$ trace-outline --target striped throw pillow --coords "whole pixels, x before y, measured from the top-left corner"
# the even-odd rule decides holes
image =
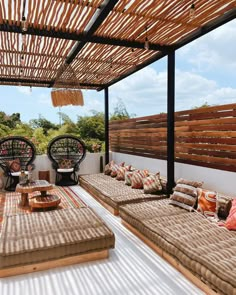
[[[119,169],[119,168],[124,166],[125,162],[122,162],[122,163],[118,165],[119,164],[115,164],[115,163],[111,165],[111,174],[110,172],[111,177],[116,177],[117,176],[117,172]]]
[[[162,186],[160,180],[160,173],[156,173],[158,174],[152,174],[147,177],[146,177],[142,179],[143,183],[143,185],[144,193],[149,194],[156,193],[162,191]]]
[[[177,185],[174,189],[174,193],[170,196],[170,200],[169,204],[173,205],[178,206],[187,210],[192,211],[196,203],[197,199],[197,188],[202,186],[202,182],[198,182],[186,180],[181,178],[177,181]]]
[[[131,178],[134,172],[135,171],[126,171],[125,174],[125,184],[131,186]]]
[[[130,171],[131,167],[132,166],[126,166],[124,167],[119,167],[118,172],[117,170],[116,180],[122,181],[120,180],[123,180],[124,182],[125,178],[125,173],[126,171]]]
[[[148,174],[148,170],[139,170],[135,171],[132,175],[131,180],[131,187],[135,189],[142,189],[143,187],[143,178],[147,177],[149,173]]]

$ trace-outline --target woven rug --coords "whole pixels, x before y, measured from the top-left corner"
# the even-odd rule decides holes
[[[22,194],[14,192],[10,192],[5,194],[0,193],[0,229],[1,227],[1,223],[6,215],[12,215],[19,214],[32,213],[32,211],[28,208],[20,208],[18,205],[20,201],[21,195]],[[87,205],[83,202],[79,196],[68,187],[55,187],[55,188],[49,191],[48,192],[48,193],[59,196],[61,199],[61,201],[57,209],[75,208],[86,207]],[[36,195],[39,195],[39,192],[35,192],[31,194],[29,194],[29,198],[30,198]]]

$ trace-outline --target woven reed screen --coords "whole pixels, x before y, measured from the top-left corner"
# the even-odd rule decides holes
[[[229,104],[227,105],[217,106],[183,111],[175,113],[175,161],[178,162],[218,169],[236,172],[236,104]],[[110,147],[112,151],[152,158],[163,159],[167,159],[167,118],[166,114],[159,114],[159,115],[137,118],[121,121],[114,121],[110,122]]]

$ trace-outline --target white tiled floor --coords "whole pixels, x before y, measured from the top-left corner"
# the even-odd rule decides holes
[[[116,248],[110,251],[110,256],[108,259],[60,268],[24,275],[0,279],[0,294],[3,295],[108,295],[155,295],[164,294],[183,295],[204,294],[155,253],[138,238],[125,228],[121,223],[119,217],[115,217],[105,209],[86,192],[80,186],[73,186],[72,189],[91,207],[99,214],[116,235]]]

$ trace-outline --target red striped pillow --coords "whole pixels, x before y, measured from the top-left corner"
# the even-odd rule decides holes
[[[156,173],[158,174],[152,174],[147,177],[142,179],[143,183],[144,193],[149,194],[156,193],[162,191],[162,186],[160,180],[160,173]]]
[[[116,179],[119,180],[125,180],[125,173],[126,171],[130,171],[131,167],[131,165],[128,165],[130,166],[120,167],[119,168],[117,172]]]
[[[148,176],[148,170],[138,170],[134,172],[133,173],[131,179],[131,187],[137,189],[142,189],[143,187],[143,180],[142,182],[143,178],[144,178]]]

